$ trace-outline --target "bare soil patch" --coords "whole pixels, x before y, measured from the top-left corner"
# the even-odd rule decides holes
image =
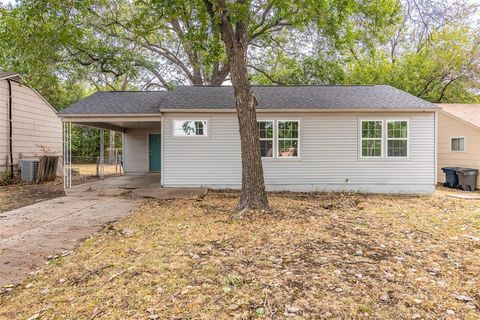
[[[0,318],[26,318],[37,316],[42,319],[66,318],[85,319],[288,319],[480,319],[480,201],[448,198],[444,190],[431,197],[395,196],[349,194],[301,194],[279,193],[270,195],[270,201],[275,210],[269,213],[258,211],[246,212],[241,219],[233,219],[231,213],[238,200],[238,194],[230,192],[213,192],[201,199],[150,201],[129,217],[112,225],[87,241],[69,256],[56,259],[17,288],[5,288],[0,296]]]
[[[38,184],[40,185],[34,184],[19,183],[6,186],[0,186],[0,213],[3,212],[19,208],[58,197],[64,196],[63,184],[56,182],[57,183]]]
[[[42,184],[27,183],[25,182],[17,181],[13,184],[0,186],[0,213],[23,207],[40,202],[60,197],[65,196],[63,185],[63,177],[58,177],[55,181]],[[72,185],[77,185],[97,181],[100,179],[92,175],[84,174],[72,177]],[[115,177],[114,175],[104,177],[106,178]]]

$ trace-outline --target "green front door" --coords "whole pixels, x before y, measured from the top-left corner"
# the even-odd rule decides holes
[[[149,171],[158,172],[162,171],[161,170],[161,135],[159,134],[149,134]]]

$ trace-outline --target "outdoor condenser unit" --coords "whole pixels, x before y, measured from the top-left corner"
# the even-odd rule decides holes
[[[36,179],[38,170],[39,162],[38,160],[30,160],[22,159],[21,162],[21,179],[24,181],[35,181]]]

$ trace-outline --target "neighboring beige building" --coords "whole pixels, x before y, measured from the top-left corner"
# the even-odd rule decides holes
[[[21,79],[18,74],[9,72],[0,72],[0,173],[4,172],[7,167],[10,163],[10,158],[13,157],[14,171],[18,170],[18,161],[22,158],[34,158],[43,155],[62,155],[62,123],[55,110],[37,91],[25,85],[21,84]],[[10,122],[11,124],[12,141],[10,149]],[[11,104],[9,98],[11,94]]]
[[[439,112],[438,123],[438,166],[437,170],[438,178],[438,182],[445,182],[445,176],[440,168],[449,166],[456,167],[468,167],[480,169],[480,104],[440,104],[443,111]],[[480,188],[480,179],[477,179],[477,188]]]

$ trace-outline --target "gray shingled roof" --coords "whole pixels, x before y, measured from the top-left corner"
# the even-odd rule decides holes
[[[152,114],[159,113],[159,107],[161,98],[168,92],[164,91],[99,91],[76,103],[61,111],[60,114],[68,115],[69,114]]]
[[[395,88],[387,85],[354,85],[348,86],[338,85],[319,85],[315,86],[254,86],[253,91],[259,103],[257,109],[340,109],[344,110],[353,109],[391,109],[395,110],[410,109],[439,109],[438,106]],[[152,92],[98,92],[63,110],[60,114],[150,114],[181,109],[231,109],[235,107],[233,88],[229,86],[177,86],[174,91]]]
[[[254,86],[253,91],[259,103],[257,109],[437,109],[438,107],[431,103],[388,85],[317,85],[315,86]],[[233,88],[224,86],[220,87],[180,86],[166,96],[160,103],[160,110],[179,109],[223,109],[234,108],[234,99]]]

